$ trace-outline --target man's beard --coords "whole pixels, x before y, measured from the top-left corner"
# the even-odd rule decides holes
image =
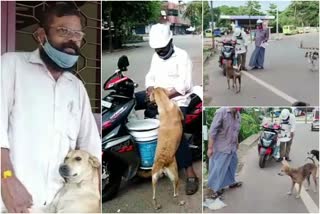
[[[40,57],[46,65],[56,71],[62,72],[68,70],[68,71],[72,71],[76,70],[76,67],[77,63],[76,63],[72,66],[68,68],[63,68],[61,67],[55,62],[50,58],[43,48],[42,46],[39,51],[40,55]],[[58,50],[67,53],[63,50],[66,48],[72,48],[76,51],[75,55],[80,55],[80,49],[76,44],[72,42],[68,42],[61,45],[63,47],[59,48],[58,48],[52,45],[52,43],[50,43],[52,46]],[[68,54],[70,54],[69,52]]]

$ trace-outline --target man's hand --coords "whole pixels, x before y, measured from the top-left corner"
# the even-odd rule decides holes
[[[207,153],[207,157],[210,158],[213,154],[213,147],[208,147]]]
[[[30,194],[21,182],[14,176],[9,178],[3,179],[1,181],[1,194],[3,202],[9,213],[29,213],[28,207],[30,209],[33,203],[32,197]]]
[[[290,137],[291,137],[291,141],[292,140],[294,136],[294,132],[291,132]]]
[[[147,88],[146,93],[147,91],[147,96],[151,96],[150,95],[154,89],[154,88],[155,87],[151,86]]]

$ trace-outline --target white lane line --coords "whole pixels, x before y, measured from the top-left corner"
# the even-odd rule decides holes
[[[308,193],[306,191],[303,185],[301,189],[301,193],[300,195],[301,199],[305,205],[309,213],[319,213],[319,208],[315,203]],[[311,192],[315,194],[319,194],[313,192],[313,188],[311,187],[310,186],[309,192]],[[295,186],[296,191],[298,191],[299,188],[297,183]],[[311,177],[310,180],[312,180]]]
[[[267,89],[289,102],[291,104],[298,101],[298,100],[281,91],[273,86],[260,79],[249,73],[244,71],[242,71],[243,74],[255,81],[266,88]]]

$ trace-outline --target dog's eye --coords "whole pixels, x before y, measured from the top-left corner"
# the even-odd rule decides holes
[[[76,157],[75,160],[77,161],[81,161],[82,160],[81,157]]]
[[[69,157],[65,157],[64,161],[65,159],[65,161],[69,159]]]

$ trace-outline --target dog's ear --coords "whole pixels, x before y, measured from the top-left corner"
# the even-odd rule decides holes
[[[98,168],[100,167],[100,163],[97,157],[96,157],[92,155],[90,155],[89,159],[89,163],[93,166],[91,167]]]
[[[166,89],[163,89],[166,95],[169,97],[170,93],[170,90]]]

